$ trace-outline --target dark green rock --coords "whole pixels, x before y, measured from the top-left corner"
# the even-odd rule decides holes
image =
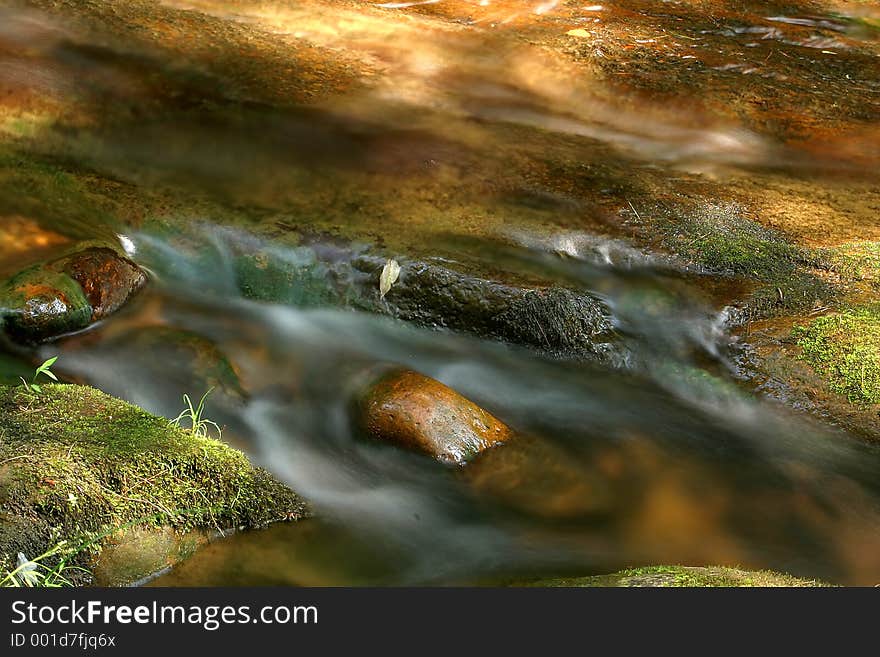
[[[39,342],[62,334],[80,330],[88,326],[92,317],[92,309],[80,285],[67,274],[48,269],[41,265],[37,265],[21,272],[7,281],[0,289],[0,305],[3,311],[5,332],[13,339],[24,342]]]

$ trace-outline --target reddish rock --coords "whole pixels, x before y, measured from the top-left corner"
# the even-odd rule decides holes
[[[146,276],[138,266],[109,247],[90,247],[66,256],[36,265],[20,272],[0,285],[0,310],[3,331],[17,341],[28,343],[39,342],[84,329],[115,311],[146,283]]]
[[[104,247],[96,247],[84,250],[62,259],[58,264],[63,267],[63,271],[80,285],[92,309],[92,321],[96,321],[114,312],[126,302],[130,296],[145,284],[146,278],[144,273],[135,263],[119,255],[112,249]]]
[[[441,461],[460,465],[477,454],[510,438],[513,434],[508,427],[489,413],[455,391],[436,380],[407,369],[395,369],[385,374],[367,388],[358,400],[359,424],[370,437],[426,453]]]

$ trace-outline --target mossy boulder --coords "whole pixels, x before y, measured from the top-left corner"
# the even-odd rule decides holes
[[[670,218],[660,224],[666,246],[713,271],[738,274],[766,281],[773,281],[792,273],[804,251],[789,242],[784,236],[753,221],[744,216],[744,209],[734,205],[706,205],[687,215]]]
[[[0,387],[0,562],[0,568],[8,568],[20,551],[30,558],[63,539],[73,543],[132,527],[171,528],[179,532],[257,527],[277,520],[297,518],[307,513],[304,501],[265,471],[252,466],[244,454],[217,440],[198,436],[129,404],[88,387],[49,384],[40,395],[27,394],[21,387]]]
[[[84,328],[91,322],[92,311],[84,292],[77,282],[65,273],[45,269],[40,265],[23,271],[8,280],[0,292],[0,303],[3,311],[5,332],[14,339],[27,342],[36,342]]]
[[[828,585],[816,580],[800,579],[786,574],[769,571],[747,571],[736,568],[720,567],[656,566],[623,570],[612,574],[577,578],[556,578],[529,583],[528,586],[551,587],[817,587]]]
[[[817,318],[807,325],[796,327],[792,335],[802,350],[801,357],[827,379],[830,388],[835,392],[845,395],[851,402],[859,404],[880,404],[880,303],[873,303]]]
[[[146,283],[146,275],[136,264],[107,247],[96,246],[87,248],[51,261],[35,265],[11,277],[0,288],[0,307],[5,332],[16,341],[31,343],[41,342],[64,334],[80,330],[116,311]]]

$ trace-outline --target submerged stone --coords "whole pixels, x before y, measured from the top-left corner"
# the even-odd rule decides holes
[[[6,281],[0,288],[0,308],[5,332],[16,341],[30,343],[42,342],[64,334],[84,329],[117,310],[146,283],[146,275],[136,264],[107,247],[91,247],[48,262],[35,265],[18,273]]]
[[[194,332],[166,326],[149,325],[135,328],[120,335],[113,336],[101,343],[100,349],[90,352],[95,368],[103,372],[111,370],[114,360],[124,361],[126,370],[139,372],[142,382],[142,398],[151,400],[146,406],[151,410],[172,409],[178,406],[183,395],[212,390],[211,401],[223,400],[230,403],[237,403],[246,398],[247,394],[233,364],[227,355],[215,342]],[[102,377],[100,372],[93,376],[93,381],[109,392],[123,394],[124,388],[114,376]],[[86,339],[74,344],[85,344]]]
[[[461,465],[481,452],[511,438],[512,432],[506,425],[486,411],[439,381],[407,369],[395,369],[384,374],[365,389],[357,400],[358,423],[367,435],[374,439],[387,442],[430,455],[442,462]]]

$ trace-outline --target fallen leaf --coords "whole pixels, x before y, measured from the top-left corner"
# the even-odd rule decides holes
[[[400,265],[395,259],[389,259],[384,266],[380,276],[379,284],[380,298],[383,298],[390,290],[392,286],[398,279],[400,271]]]
[[[580,38],[588,38],[592,36],[590,32],[580,28],[576,28],[578,29],[573,29],[566,32],[567,35]]]

